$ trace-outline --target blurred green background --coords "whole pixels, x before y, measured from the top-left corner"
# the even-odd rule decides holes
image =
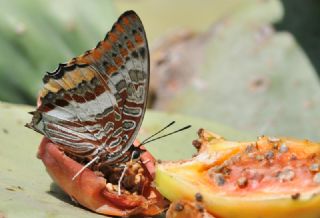
[[[157,110],[188,115],[222,123],[240,130],[261,134],[289,135],[317,139],[320,134],[319,91],[318,72],[320,72],[320,43],[319,36],[320,2],[313,0],[300,1],[296,0],[247,0],[235,1],[231,0],[221,1],[204,0],[200,2],[189,0],[156,0],[152,1],[142,0],[97,0],[92,2],[71,0],[66,1],[58,0],[5,1],[0,0],[0,101],[35,105],[36,97],[42,83],[41,79],[46,71],[53,71],[59,63],[63,63],[72,58],[95,46],[98,41],[102,39],[113,23],[122,12],[129,9],[135,10],[143,21],[148,37],[151,50],[151,68],[150,107]]]
[[[191,143],[200,127],[206,128],[230,139],[242,140],[253,139],[261,134],[305,138],[320,141],[320,88],[319,84],[320,60],[320,2],[316,0],[200,0],[96,0],[92,1],[78,0],[0,0],[0,102],[0,193],[0,217],[101,217],[78,207],[57,187],[45,173],[45,169],[35,157],[37,147],[41,139],[40,135],[24,127],[25,123],[30,121],[31,117],[27,112],[34,109],[37,94],[42,85],[42,77],[46,71],[53,71],[59,63],[63,63],[93,47],[101,40],[120,14],[129,9],[135,10],[143,21],[148,38],[151,52],[151,77],[149,107],[138,138],[143,139],[160,129],[171,121],[176,120],[179,126],[191,124],[193,128],[165,139],[154,142],[147,146],[153,155],[162,159],[177,159],[190,157],[194,150]]]

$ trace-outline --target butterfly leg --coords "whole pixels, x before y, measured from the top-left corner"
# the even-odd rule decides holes
[[[131,158],[130,158],[129,162],[127,162],[122,172],[118,182],[118,195],[121,195],[121,184],[124,178],[126,172],[128,168],[128,165],[131,165],[134,160],[138,160],[140,156],[140,152],[137,150],[133,150],[131,154]]]
[[[86,164],[73,176],[72,181],[73,181],[87,168],[95,162],[99,160],[100,158],[100,156],[98,155],[96,156],[90,161]]]
[[[128,167],[126,164],[122,172],[118,182],[118,195],[121,195],[121,184],[125,175],[126,171],[127,171]]]
[[[102,145],[98,147],[95,151],[93,155],[96,156],[86,164],[73,176],[72,181],[74,181],[83,171],[94,163],[100,160],[101,157],[100,157],[103,150],[104,150],[105,146],[106,145]]]

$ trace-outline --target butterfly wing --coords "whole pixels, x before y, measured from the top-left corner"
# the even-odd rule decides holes
[[[121,15],[103,41],[99,42],[95,48],[64,64],[60,64],[54,72],[46,74],[43,79],[44,85],[40,92],[41,104],[33,114],[33,119],[27,126],[44,135],[57,144],[65,151],[73,155],[85,158],[96,154],[98,148],[104,149],[107,154],[107,159],[111,161],[123,154],[130,148],[140,128],[145,112],[149,83],[149,51],[145,31],[140,19],[134,11],[128,11]]]

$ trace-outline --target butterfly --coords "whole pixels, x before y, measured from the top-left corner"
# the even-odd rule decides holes
[[[106,35],[104,40],[100,41],[94,49],[87,51],[82,55],[74,58],[66,63],[60,64],[55,71],[46,73],[42,80],[44,84],[39,94],[40,104],[35,111],[31,112],[33,116],[31,121],[26,126],[42,134],[56,144],[67,154],[85,162],[92,161],[98,161],[104,164],[121,162],[126,158],[139,131],[146,109],[150,75],[149,52],[146,34],[141,20],[134,11],[127,11],[121,15]]]

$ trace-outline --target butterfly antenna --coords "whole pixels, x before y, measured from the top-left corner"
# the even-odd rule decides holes
[[[97,156],[94,158],[85,165],[73,176],[72,181],[73,181],[87,168],[100,158],[101,157]]]
[[[191,125],[186,126],[184,127],[169,133],[152,139],[150,139],[150,136],[148,140],[144,140],[138,147],[139,147],[146,144],[159,139],[162,138],[166,137],[173,134],[177,133],[181,131],[183,131],[191,127]]]
[[[147,141],[160,133],[166,129],[171,126],[176,122],[174,121],[173,121],[166,126],[157,132],[145,139],[140,143],[143,144]]]

